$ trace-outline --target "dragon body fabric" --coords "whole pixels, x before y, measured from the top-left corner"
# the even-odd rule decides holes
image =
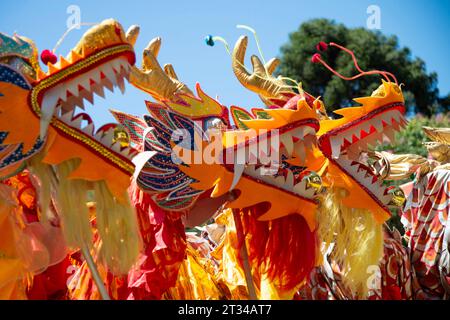
[[[232,53],[232,66],[237,79],[248,89],[258,94],[266,106],[249,110],[235,106],[228,108],[206,94],[197,83],[195,93],[179,80],[171,65],[160,66],[157,57],[161,44],[161,38],[153,39],[143,52],[142,67],[136,67],[134,48],[140,28],[133,26],[126,33],[115,20],[106,20],[87,31],[68,56],[47,64],[48,72],[40,70],[36,45],[25,37],[0,35],[0,174],[4,182],[1,186],[1,230],[7,230],[0,237],[0,297],[16,298],[39,297],[43,290],[48,298],[97,299],[104,297],[87,258],[90,252],[97,263],[97,272],[112,299],[231,299],[261,298],[270,299],[406,299],[444,296],[448,280],[448,216],[448,169],[442,168],[414,182],[403,216],[407,229],[409,248],[403,247],[399,234],[384,227],[400,191],[384,186],[388,176],[361,157],[371,145],[390,138],[405,125],[403,93],[394,76],[382,71],[364,72],[355,64],[361,75],[377,73],[386,78],[370,96],[354,99],[358,106],[338,109],[332,117],[327,114],[324,103],[298,87],[298,93],[282,79],[271,76],[279,61],[273,58],[265,65],[254,55],[252,74],[243,66],[248,38],[240,37]],[[148,114],[140,117],[112,109],[118,124],[106,124],[95,131],[92,119],[84,109],[84,100],[93,103],[94,94],[101,96],[117,87],[123,92],[125,80],[154,98],[146,103]],[[37,229],[60,236],[62,248],[54,248],[41,238],[28,236],[31,222],[22,217],[32,206]],[[58,276],[54,283],[69,283],[68,288],[51,288],[39,274],[57,276],[70,262],[76,270],[70,279]],[[23,255],[27,245],[13,241],[19,237],[40,243],[42,250],[30,261]],[[187,227],[204,223],[214,218],[214,224],[206,226],[201,237],[185,231]],[[206,202],[216,206],[204,217],[200,212]],[[24,190],[33,193],[28,202],[23,201]],[[347,49],[331,44],[351,54]]]

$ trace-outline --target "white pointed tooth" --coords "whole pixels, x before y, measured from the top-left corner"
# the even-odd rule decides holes
[[[302,141],[299,141],[294,144],[294,150],[295,154],[300,160],[302,163],[305,159],[306,154],[305,151],[305,147]]]
[[[391,143],[394,143],[395,141],[395,131],[391,130],[390,128],[386,128],[386,130],[384,132],[385,135]]]
[[[305,145],[305,149],[310,150],[308,149],[312,149],[312,147],[317,145],[317,139],[316,135],[310,134],[306,135],[305,135],[304,139]]]
[[[117,78],[117,83],[120,90],[122,94],[125,94],[125,83],[123,77],[119,76],[118,80]]]
[[[353,175],[356,175],[358,171],[359,166],[356,164],[353,165],[349,164],[345,164],[345,168]]]
[[[306,179],[303,179],[302,181],[295,185],[293,190],[294,190],[295,193],[302,195],[305,193],[306,187]]]
[[[62,114],[62,106],[60,105],[59,104],[56,108],[55,112],[55,116],[59,118]]]
[[[59,98],[61,101],[59,102],[63,102],[67,100],[67,93],[65,89],[66,85],[67,84],[63,84],[65,83],[61,84],[50,90],[55,90],[59,91]],[[59,89],[56,89],[57,88]]]
[[[102,139],[103,134],[104,136],[104,132],[98,131],[94,134],[96,135],[94,136],[96,140],[101,141]]]
[[[362,132],[362,131],[369,132],[372,125],[373,124],[369,122],[371,121],[365,121],[359,129],[360,129],[358,135],[357,135],[360,139]]]
[[[93,123],[89,123],[86,127],[82,129],[84,133],[85,132],[87,134],[92,136],[93,134],[94,129],[94,125]]]
[[[86,74],[77,78],[76,79],[76,80],[80,86],[81,85],[84,89],[85,90],[90,91],[90,80],[91,76],[89,72],[88,74]]]
[[[85,110],[85,108],[83,98],[79,97],[78,97],[74,99],[73,104],[84,110]]]
[[[255,173],[253,167],[254,166],[246,166],[244,169],[244,173],[248,175],[253,177]]]
[[[124,75],[123,75],[125,79],[129,82],[130,70],[129,69],[125,71]]]
[[[109,146],[112,144],[112,141],[114,137],[114,130],[111,129],[106,132],[106,133],[101,139],[101,141],[104,145]]]
[[[119,153],[120,153],[121,147],[120,143],[119,142],[115,142],[115,143],[111,145],[111,149]]]
[[[63,114],[62,113],[61,120],[68,124],[72,121],[73,115],[73,110],[67,112]]]
[[[70,125],[77,128],[81,128],[81,124],[83,119],[81,118],[83,117],[78,117],[74,119],[70,122]]]
[[[229,191],[232,191],[236,186],[240,180],[245,167],[245,165],[243,164],[239,164],[239,163],[234,165],[234,174],[232,183],[230,188]]]
[[[386,190],[386,189],[382,184],[381,187],[377,188],[374,188],[374,191],[373,191],[375,195],[376,195],[380,198],[382,198],[383,197]],[[372,187],[373,189],[373,185],[372,183]]]
[[[286,187],[292,190],[292,189],[294,185],[294,175],[292,171],[291,170],[287,170],[286,183]]]
[[[63,114],[73,109],[73,107],[71,103],[62,101],[59,106],[60,112],[58,116],[60,117]]]
[[[358,168],[358,170],[356,174],[359,179],[358,180],[364,183],[366,180],[367,182],[366,175],[367,171],[366,171],[362,168]]]
[[[336,159],[339,157],[341,149],[342,142],[342,138],[338,137],[334,137],[332,138],[331,139],[332,157]]]
[[[258,160],[258,149],[257,145],[250,145],[248,149],[248,158],[247,163],[250,164],[256,164]]]
[[[47,132],[49,124],[55,112],[56,105],[60,97],[59,93],[59,89],[60,88],[56,87],[45,94],[41,104],[40,130],[40,138],[43,140]]]
[[[253,174],[259,174],[259,169],[257,169],[255,165],[251,165],[247,166],[248,170]]]
[[[297,128],[291,132],[291,134],[292,136],[297,138],[299,139],[303,139],[305,135],[305,133],[306,127],[300,127],[298,128]]]
[[[248,172],[249,175],[257,179],[265,182],[269,184],[271,184],[273,183],[272,176],[268,174],[264,174],[261,168],[248,171],[247,172],[247,168],[243,171],[246,173]]]
[[[104,98],[105,98],[104,89],[101,85],[95,85],[93,89],[95,93],[96,94],[101,97]]]
[[[316,135],[316,129],[312,128],[314,127],[306,126],[305,129],[305,135],[311,134],[312,135]]]
[[[304,197],[308,198],[313,199],[316,191],[315,190],[314,188],[309,188],[308,190],[307,188],[303,194]]]
[[[234,164],[240,164],[244,165],[247,163],[248,157],[247,146],[243,145],[243,146],[238,147],[235,154]]]
[[[289,157],[291,157],[293,152],[294,146],[294,144],[291,136],[289,132],[288,132],[281,135],[280,138],[281,143],[283,144],[286,150]]]
[[[400,127],[403,128],[404,128],[408,125],[408,121],[403,117],[400,119]]]
[[[376,182],[371,185],[376,186],[376,190],[383,190],[384,192],[385,187],[383,185],[383,181],[380,179],[376,180],[378,181],[374,181]]]
[[[279,187],[282,188],[284,188],[286,186],[284,177],[283,176],[279,176],[274,179],[274,184]]]
[[[130,153],[131,149],[128,147],[123,148],[125,149],[120,150],[120,153],[123,155],[128,158],[129,156],[130,158]]]
[[[386,205],[389,204],[389,203],[392,199],[393,196],[391,194],[387,194],[385,195],[381,195],[380,198],[381,202]]]
[[[400,122],[394,122],[392,125],[392,129],[397,132],[400,131]]]
[[[116,75],[111,65],[110,64],[103,66],[102,70],[104,74],[108,79],[111,83],[115,85],[117,80],[116,77]]]
[[[347,154],[348,158],[354,160],[358,159],[360,152],[360,147],[359,143],[357,143],[350,145],[347,149]]]
[[[398,110],[394,110],[396,111],[393,111],[392,118],[395,119],[396,122],[399,122],[401,117],[402,117],[402,115]]]
[[[269,151],[271,147],[270,142],[270,140],[264,139],[263,139],[259,141],[258,146],[258,159],[263,162],[266,161]]]
[[[117,72],[115,73],[119,74],[121,69],[122,64],[122,60],[120,59],[116,59],[111,62],[111,63],[112,68]]]
[[[100,84],[101,80],[101,70],[97,70],[97,69],[91,74],[91,78],[96,84]]]
[[[375,119],[373,125],[377,131],[377,132],[381,132],[383,129],[383,124],[381,120],[379,119]]]
[[[94,96],[92,92],[88,91],[86,92],[84,92],[83,97],[85,99],[91,103],[92,104],[94,104]]]
[[[341,141],[341,145],[343,145],[345,144],[345,140],[349,141],[350,142],[352,141],[353,131],[354,130],[347,130],[342,133],[340,133],[340,137],[342,142]]]
[[[393,112],[387,112],[382,115],[382,120],[389,126],[391,125],[394,114]]]
[[[66,90],[70,91],[71,94],[75,96],[77,96],[79,95],[79,91],[78,82],[74,79],[66,84]]]
[[[106,78],[105,77],[102,81],[102,83],[103,87],[107,88],[109,91],[113,93],[114,91],[114,85],[111,81]]]

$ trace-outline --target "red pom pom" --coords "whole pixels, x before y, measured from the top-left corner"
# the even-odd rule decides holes
[[[52,52],[49,50],[43,50],[41,54],[41,60],[46,66],[50,61],[50,63],[55,64],[57,61],[58,60],[56,55]]]
[[[317,53],[313,55],[311,59],[312,63],[319,63],[321,59],[321,55],[318,53]]]
[[[322,41],[320,41],[316,46],[317,51],[326,51],[328,48],[328,44]]]

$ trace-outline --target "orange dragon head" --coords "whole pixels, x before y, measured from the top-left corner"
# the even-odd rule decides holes
[[[403,95],[395,77],[388,72],[375,70],[367,72],[361,70],[353,53],[349,50],[331,42],[330,46],[338,47],[351,55],[359,74],[353,77],[346,77],[339,74],[326,64],[319,55],[315,55],[316,62],[320,62],[335,74],[346,80],[352,80],[368,74],[381,74],[386,80],[382,80],[382,84],[369,96],[354,99],[360,106],[344,108],[336,110],[337,119],[321,119],[318,136],[320,153],[327,159],[326,163],[327,183],[333,186],[345,189],[346,195],[342,201],[344,205],[350,208],[366,209],[372,212],[377,222],[382,223],[390,217],[388,206],[392,197],[382,180],[369,166],[360,160],[361,153],[369,151],[369,147],[385,140],[393,140],[396,131],[400,130],[406,123],[404,116],[405,109]]]
[[[136,151],[117,137],[117,124],[108,124],[96,129],[91,118],[85,111],[84,100],[93,103],[94,95],[104,97],[104,88],[113,91],[117,87],[124,93],[125,85],[135,61],[133,33],[126,34],[118,22],[108,19],[90,28],[66,57],[46,59],[48,71],[43,73],[38,63],[38,51],[31,40],[18,36],[10,37],[0,33],[0,176],[4,178],[14,174],[27,166],[40,178],[40,201],[45,213],[49,206],[50,194],[57,194],[58,209],[69,245],[80,247],[90,243],[92,235],[86,205],[86,190],[94,190],[97,203],[97,226],[105,244],[102,249],[110,265],[120,265],[118,272],[126,271],[136,256],[139,240],[135,218],[126,193],[134,167],[131,161]],[[107,220],[108,215],[117,217]]]

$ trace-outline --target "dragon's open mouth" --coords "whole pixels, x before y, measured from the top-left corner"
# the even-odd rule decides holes
[[[273,175],[262,173],[260,167],[253,165],[248,165],[244,170],[243,175],[254,180],[258,180],[259,183],[268,185],[268,186],[277,188],[294,195],[309,200],[313,200],[316,195],[316,189],[310,186],[307,179],[305,179],[301,172],[296,172],[295,168],[279,168],[276,174]]]
[[[227,165],[226,168],[234,174],[233,179],[232,189],[237,185],[242,176],[252,180],[258,180],[259,183],[282,190],[295,196],[310,200],[314,199],[316,190],[308,185],[307,180],[302,178],[301,172],[305,169],[288,164],[284,161],[293,157],[305,158],[305,150],[309,150],[312,146],[316,144],[316,131],[318,128],[318,121],[310,119],[306,119],[277,129],[277,139],[270,131],[262,137],[259,135],[245,143],[239,144],[225,150],[225,154],[233,149],[234,159],[233,165]],[[277,140],[274,144],[272,139]]]
[[[41,80],[31,93],[31,103],[33,111],[40,119],[40,137],[46,136],[49,124],[64,136],[68,136],[72,139],[99,154],[107,157],[126,171],[132,174],[132,166],[130,161],[135,151],[116,140],[114,136],[115,125],[105,125],[96,130],[90,116],[84,112],[86,102],[93,104],[95,95],[104,98],[104,90],[107,89],[112,92],[117,88],[123,93],[125,92],[125,80],[128,81],[130,70],[135,61],[135,57],[133,47],[125,41],[116,41],[112,44],[84,55],[72,50],[67,59],[61,58],[57,65],[49,67],[49,75]]]
[[[321,137],[326,152],[336,159],[345,151],[351,159],[355,159],[359,156],[360,152],[367,150],[368,145],[372,145],[379,141],[383,141],[383,136],[391,142],[394,138],[395,132],[399,131],[401,127],[405,125],[406,121],[403,116],[404,110],[404,106],[402,102],[397,102],[378,108],[359,119],[335,130],[330,131]]]
[[[319,141],[325,156],[353,179],[382,207],[388,212],[387,205],[392,197],[387,193],[387,187],[383,186],[382,182],[370,168],[359,159],[362,152],[367,152],[370,145],[374,146],[379,142],[389,142],[394,140],[395,133],[405,126],[407,122],[403,116],[404,110],[404,106],[403,102],[393,102],[375,109],[364,116],[346,125],[330,131],[320,137]]]

